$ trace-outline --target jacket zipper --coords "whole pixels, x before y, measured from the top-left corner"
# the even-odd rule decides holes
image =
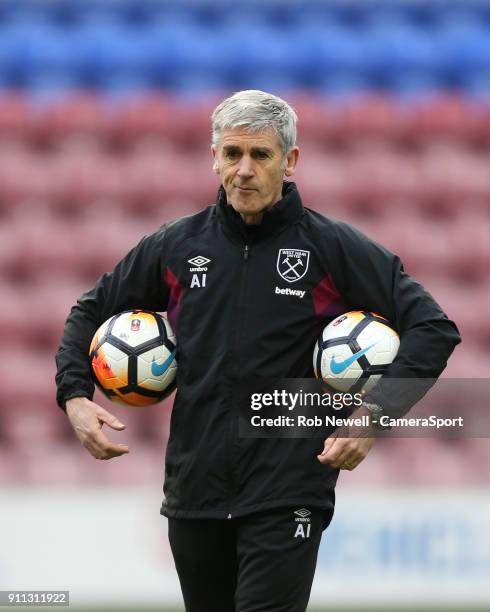
[[[233,470],[233,455],[232,448],[235,437],[234,435],[235,419],[236,414],[232,413],[229,431],[229,447],[230,451],[229,458],[229,472],[230,494],[229,512],[226,519],[232,519],[231,499],[233,498],[235,486]],[[238,301],[238,312],[240,312],[245,294],[248,267],[247,264],[250,254],[250,245],[246,243],[243,247],[242,257],[243,261],[240,282]],[[240,341],[242,326],[238,322],[244,318],[238,316],[238,321],[235,333],[233,340],[231,356],[234,364],[238,362],[234,359]],[[233,369],[233,376],[239,370],[236,365]]]

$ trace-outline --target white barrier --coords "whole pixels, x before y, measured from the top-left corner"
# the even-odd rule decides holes
[[[432,491],[408,490],[343,490],[339,487],[335,517],[323,538],[311,601],[312,607],[392,605],[490,606],[488,579],[490,572],[490,492],[455,489]],[[157,486],[150,489],[3,489],[0,493],[0,590],[13,589],[70,590],[72,606],[122,605],[136,609],[138,605],[181,605],[180,590],[167,540],[165,519],[157,514],[162,496]]]
[[[431,606],[453,607],[483,606],[490,610],[490,492],[481,490],[456,489],[424,490],[344,490],[338,487],[335,515],[331,525],[324,534],[311,602],[321,604],[326,602],[345,603],[357,606],[375,605]]]

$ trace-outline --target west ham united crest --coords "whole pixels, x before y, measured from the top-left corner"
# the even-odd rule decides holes
[[[298,281],[305,276],[308,268],[310,251],[308,251],[297,249],[280,249],[278,254],[277,265],[277,270],[282,279],[290,283]]]

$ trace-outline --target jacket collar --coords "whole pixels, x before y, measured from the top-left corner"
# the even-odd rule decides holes
[[[268,210],[264,212],[261,224],[256,227],[254,234],[258,240],[278,233],[286,227],[291,225],[298,221],[302,216],[304,211],[302,201],[295,182],[283,182],[282,194],[282,198]],[[228,202],[224,188],[220,186],[217,196],[216,203],[217,214],[220,221],[229,232],[236,237],[246,240],[250,237],[246,226],[241,217]]]

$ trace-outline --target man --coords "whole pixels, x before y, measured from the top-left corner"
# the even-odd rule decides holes
[[[121,430],[125,426],[92,401],[93,387],[87,353],[95,328],[111,315],[132,307],[167,312],[178,340],[178,381],[166,458],[165,497],[161,511],[169,520],[169,537],[188,612],[303,612],[307,607],[321,535],[333,516],[335,483],[340,469],[352,470],[364,459],[373,443],[372,435],[346,439],[334,434],[323,445],[314,439],[241,439],[237,429],[237,385],[248,376],[291,378],[312,377],[312,349],[322,327],[338,314],[355,308],[376,311],[394,323],[401,336],[400,350],[384,378],[438,378],[459,338],[457,329],[423,288],[404,272],[399,259],[346,224],[335,222],[303,207],[296,185],[282,180],[293,175],[300,154],[296,142],[296,114],[285,101],[262,91],[241,91],[222,102],[212,113],[214,169],[222,180],[216,203],[197,214],[173,221],[142,241],[71,310],[57,357],[58,402],[65,410],[82,444],[98,459],[108,459],[129,452],[127,446],[110,442],[101,429],[104,423]],[[275,290],[290,286],[276,267],[282,249],[307,253],[293,294]],[[378,399],[374,391],[355,415],[369,414]],[[206,280],[192,268],[195,257],[206,258]],[[310,527],[298,530],[298,517]]]

